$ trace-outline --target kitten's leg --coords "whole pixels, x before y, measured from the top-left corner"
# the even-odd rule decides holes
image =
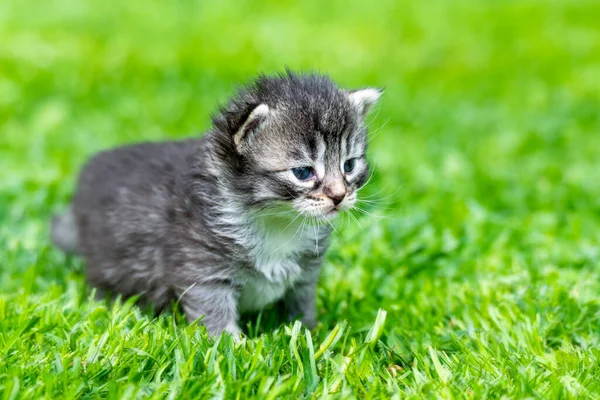
[[[287,292],[284,301],[285,306],[288,314],[288,318],[290,321],[299,317],[302,323],[312,330],[317,325],[316,300],[316,279],[314,282],[310,282],[298,284]]]
[[[99,302],[101,302],[107,300],[111,301],[115,299],[115,296],[107,289],[100,288],[96,287],[95,290],[94,295],[94,299]]]
[[[304,272],[305,275],[303,280],[297,283],[287,291],[284,299],[284,303],[290,320],[300,317],[301,322],[310,329],[314,328],[317,323],[316,300],[316,290],[320,268],[320,260],[314,260],[313,266]]]
[[[188,320],[191,322],[196,321],[198,318],[203,317],[200,323],[204,325],[211,336],[219,336],[223,331],[228,332],[238,339],[241,333],[237,323],[238,318],[237,305],[237,292],[235,286],[220,282],[218,283],[197,283],[185,289],[181,295],[181,301]]]

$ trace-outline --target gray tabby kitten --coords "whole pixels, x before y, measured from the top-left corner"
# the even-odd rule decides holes
[[[180,300],[189,321],[200,319],[212,336],[226,331],[239,336],[238,314],[258,309],[282,298],[291,318],[297,316],[310,328],[316,324],[315,293],[320,268],[330,232],[329,220],[355,204],[357,190],[367,180],[368,168],[366,160],[367,132],[363,118],[380,96],[380,91],[371,88],[354,91],[340,90],[328,77],[314,74],[300,75],[289,72],[278,76],[261,76],[251,85],[244,89],[213,118],[213,128],[200,139],[131,145],[99,153],[88,162],[81,173],[72,205],[52,222],[52,239],[64,251],[82,255],[87,263],[89,282],[99,290],[126,296],[137,295],[160,311],[173,300]]]

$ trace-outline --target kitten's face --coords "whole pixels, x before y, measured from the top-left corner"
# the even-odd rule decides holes
[[[330,219],[355,206],[357,191],[366,182],[368,175],[368,165],[365,157],[367,142],[367,131],[363,121],[366,111],[378,99],[380,92],[373,89],[351,92],[338,90],[326,99],[317,97],[311,101],[298,104],[272,105],[261,104],[252,111],[247,120],[234,137],[238,150],[246,158],[248,171],[244,179],[251,179],[252,186],[247,194],[251,203],[267,209],[286,203],[301,215],[321,219]]]
[[[368,165],[365,157],[366,145],[366,130],[361,126],[353,124],[336,134],[328,136],[321,131],[312,129],[301,135],[276,135],[252,154],[258,172],[255,176],[255,197],[274,202],[290,202],[294,209],[306,216],[328,219],[334,217],[341,211],[347,210],[353,206],[356,200],[356,192],[366,181],[368,174]]]

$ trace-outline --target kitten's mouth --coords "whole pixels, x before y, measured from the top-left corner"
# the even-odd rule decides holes
[[[335,207],[328,211],[324,212],[323,216],[327,219],[330,219],[335,217],[339,214],[341,210]]]

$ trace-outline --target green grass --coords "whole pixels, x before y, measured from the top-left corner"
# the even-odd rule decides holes
[[[600,398],[600,47],[599,2],[590,0],[460,1],[348,1],[256,2],[54,0],[0,2],[0,396],[5,399],[64,398],[385,398]],[[246,321],[249,339],[236,346],[228,336],[212,343],[197,326],[188,326],[178,311],[153,318],[130,302],[110,304],[94,301],[84,278],[85,265],[54,250],[48,240],[48,217],[68,203],[79,167],[95,151],[128,142],[183,137],[209,128],[209,113],[231,94],[235,86],[260,72],[282,71],[285,65],[295,69],[326,71],[345,87],[381,86],[387,89],[371,124],[374,133],[369,156],[377,170],[368,190],[381,204],[340,232],[328,254],[318,291],[319,326],[310,333],[299,325],[280,325],[272,311]]]

